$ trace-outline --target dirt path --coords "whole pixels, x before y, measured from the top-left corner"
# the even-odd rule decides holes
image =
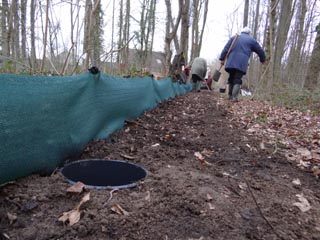
[[[146,239],[181,240],[196,239],[200,240],[219,239],[320,239],[320,192],[317,179],[308,171],[299,169],[277,153],[273,155],[274,149],[261,148],[261,139],[247,134],[246,128],[234,121],[227,104],[218,104],[219,95],[206,91],[198,93],[190,93],[162,103],[156,108],[132,122],[128,123],[123,131],[115,134],[107,141],[97,141],[89,144],[82,154],[81,159],[92,158],[121,159],[125,156],[148,171],[148,177],[135,188],[112,192],[112,198],[109,190],[96,190],[92,189],[80,194],[67,193],[68,183],[60,173],[45,177],[34,175],[0,188],[0,239],[101,239],[142,240]],[[81,219],[70,227],[58,220],[62,213],[72,210],[89,191],[91,199],[81,206]],[[114,211],[116,205],[118,212]]]

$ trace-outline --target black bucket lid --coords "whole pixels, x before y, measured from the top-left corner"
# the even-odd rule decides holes
[[[93,159],[86,159],[72,162],[64,166],[61,172],[71,183],[81,182],[90,188],[103,189],[121,189],[135,187],[140,179],[141,180],[147,176],[146,170],[139,166],[124,160],[115,160]]]

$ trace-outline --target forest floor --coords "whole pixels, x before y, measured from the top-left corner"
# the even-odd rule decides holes
[[[149,175],[135,187],[116,191],[91,189],[81,187],[70,189],[71,184],[58,171],[50,176],[32,175],[7,184],[0,188],[0,239],[32,240],[37,239],[94,239],[145,240],[149,239],[174,240],[245,239],[320,239],[320,192],[318,176],[320,172],[318,165],[320,161],[320,118],[309,113],[272,107],[265,103],[243,99],[236,103],[230,102],[223,96],[218,93],[204,90],[199,93],[192,92],[164,102],[133,121],[127,122],[124,129],[112,135],[110,140],[94,141],[88,145],[81,155],[81,159],[125,159],[146,169]]]

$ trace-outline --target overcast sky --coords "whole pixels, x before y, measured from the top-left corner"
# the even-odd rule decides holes
[[[240,31],[242,24],[243,16],[244,0],[209,0],[209,8],[202,45],[201,56],[205,58],[210,62],[217,58],[230,36]],[[154,48],[155,51],[163,51],[164,47],[164,42],[166,14],[165,0],[157,0],[157,11],[156,15],[157,19],[156,26],[156,32]],[[113,0],[102,0],[104,13],[105,13],[104,19],[105,25],[105,41],[106,53],[110,50],[111,43],[112,23],[112,6]],[[140,19],[141,4],[141,0],[132,0],[131,5],[131,13],[136,19]],[[69,18],[65,10],[60,11],[60,15],[57,19],[65,18]],[[172,0],[173,14],[177,12],[177,7],[178,5],[176,0]],[[131,23],[131,31],[135,29],[138,30],[138,24],[133,21]],[[116,9],[115,10],[117,15],[119,12],[119,1],[115,0]],[[116,29],[117,27],[118,17],[116,15],[114,24]],[[71,29],[66,25],[62,26],[67,29]],[[318,9],[320,9],[320,1],[318,1]],[[60,5],[65,8],[66,4]],[[67,38],[67,33],[63,38]],[[69,19],[65,22],[69,23]]]
[[[219,55],[223,48],[230,35],[235,34],[238,30],[237,25],[241,26],[242,22],[243,0],[209,0],[209,7],[203,40],[201,55],[203,57],[210,61],[214,59]],[[158,34],[158,40],[155,46],[156,50],[163,51],[164,47],[165,21],[166,13],[166,9],[165,5],[164,0],[158,0],[157,10],[158,22],[157,29],[156,33]],[[177,1],[173,0],[172,2],[173,6],[173,13],[176,6],[177,8]],[[231,29],[230,21],[234,21],[234,29]]]
[[[220,53],[223,47],[231,34],[235,34],[238,30],[236,26],[231,31],[230,16],[233,16],[232,21],[240,26],[242,22],[243,0],[209,0],[209,8],[203,40],[201,55],[209,61],[214,60]],[[164,47],[164,42],[166,14],[165,0],[158,0],[156,12],[157,21],[156,28],[156,32],[154,48],[155,51],[163,51]],[[104,4],[104,10],[106,13],[105,21],[106,25],[106,29],[111,29],[112,24],[112,1],[102,1]],[[132,15],[137,17],[137,20],[140,16],[141,7],[140,0],[133,0],[131,4]],[[176,0],[172,0],[173,14],[177,12],[176,7],[178,6]],[[106,42],[110,37],[110,31],[106,30]],[[132,21],[132,27],[139,26]],[[118,1],[115,1],[117,6],[116,13],[118,13]]]

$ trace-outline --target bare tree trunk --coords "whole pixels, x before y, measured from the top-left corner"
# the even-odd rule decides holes
[[[78,44],[77,43],[79,27],[79,20],[80,4],[80,0],[76,0],[75,4],[74,1],[75,0],[71,0],[70,9],[70,19],[71,33],[70,37],[72,46],[73,46],[71,50],[71,55],[70,59],[71,64],[75,64],[76,62],[77,46]]]
[[[42,60],[40,68],[40,72],[43,72],[45,64],[46,58],[46,54],[47,38],[48,33],[49,17],[49,8],[50,0],[47,0],[46,3],[46,11],[45,26],[43,40],[43,49]]]
[[[112,23],[111,44],[111,61],[110,59],[111,67],[111,72],[113,75],[114,71],[113,54],[114,52],[114,34],[115,28],[114,24],[115,18],[115,0],[113,0],[113,2],[112,7],[113,5],[112,14]]]
[[[92,41],[94,40],[93,33],[94,24],[97,11],[98,8],[101,0],[96,0],[95,4],[92,10],[91,9],[92,3],[91,5],[91,0],[87,0],[86,7],[86,19],[90,18],[86,29],[87,36],[86,34],[86,45],[87,43],[86,50],[86,56],[85,61],[83,66],[83,70],[84,70],[88,69],[90,60],[90,58],[93,62],[93,58],[92,54],[94,42]]]
[[[147,42],[146,42],[148,46],[148,57],[147,57],[149,65],[151,64],[151,61],[148,60],[151,59],[152,55],[153,46],[154,42],[155,28],[156,15],[155,17],[156,7],[156,0],[151,0],[149,10],[150,14],[148,22],[148,27]]]
[[[180,0],[179,3],[179,9],[181,9],[181,22],[180,41],[180,52],[182,52],[184,53],[185,61],[188,62],[189,62],[188,58],[189,42],[189,18],[190,4],[190,0]]]
[[[34,0],[30,0],[30,34],[31,52],[30,56],[31,60],[31,66],[34,70],[37,66],[36,55],[35,38],[35,17],[36,5],[36,1]]]
[[[174,44],[176,52],[179,52],[180,50],[180,45],[178,37],[178,35],[176,34],[173,39]],[[172,29],[174,29],[174,23],[173,19],[171,19],[170,24]]]
[[[316,26],[316,30],[317,34],[314,42],[314,46],[311,57],[309,65],[305,83],[305,88],[306,88],[311,91],[315,91],[319,87],[320,75],[320,29],[320,23]]]
[[[282,66],[281,68],[282,62],[282,58],[285,52],[285,48],[292,16],[291,8],[292,10],[292,0],[284,0],[286,1],[282,1],[280,12],[280,16],[279,20],[278,31],[276,34],[276,39],[274,53],[273,75],[274,77],[275,82],[278,83],[281,81],[281,74]]]
[[[25,59],[27,55],[26,45],[27,39],[27,35],[26,37],[27,32],[26,29],[27,29],[26,24],[27,24],[26,20],[27,4],[27,0],[21,0],[21,55],[23,59]]]
[[[255,67],[256,62],[253,57],[250,57],[249,66],[247,77],[247,80],[245,81],[245,85],[249,90],[251,87],[252,86],[257,86],[257,84],[259,84],[260,75],[261,73],[260,72],[261,68],[259,67]],[[260,0],[257,0],[254,12],[253,13],[253,34],[253,38],[257,39],[257,30],[259,26],[260,18]]]
[[[208,10],[209,6],[209,0],[206,0],[205,3],[203,17],[202,30],[201,28],[200,38],[198,44],[198,53],[200,56],[200,52],[202,47],[203,36],[206,23],[207,19]]]
[[[309,33],[314,31],[314,29],[311,29],[311,24],[313,20],[316,13],[315,9],[316,9],[317,0],[313,0],[313,2],[308,2],[308,7],[305,7],[308,9],[308,13],[306,17],[304,31],[303,36],[304,34],[304,38],[303,45],[300,51],[300,56],[301,60],[304,64],[304,65],[301,69],[301,74],[303,77],[301,86],[302,85],[303,86],[306,79],[306,76],[308,72],[308,67],[305,66],[309,64],[310,58],[309,54],[305,54],[306,52],[308,53],[312,52],[312,50],[314,46],[312,41],[308,41],[305,37],[309,35]]]
[[[200,12],[199,5],[199,0],[193,0],[192,13],[193,18],[192,21],[192,30],[191,37],[192,43],[191,50],[191,54],[190,58],[193,59],[196,57],[198,57],[197,52],[196,54],[197,43],[199,39],[199,10]]]
[[[248,26],[249,9],[249,0],[245,0],[244,12],[243,23],[243,27]]]
[[[198,2],[200,1],[194,0],[194,5],[193,7],[194,15],[192,27],[192,39],[193,45],[192,43],[191,59],[195,59],[194,58],[199,56],[201,51],[204,29],[206,22],[207,18],[208,6],[209,1],[205,0],[205,1],[200,3]],[[199,32],[199,24],[201,12],[203,13],[202,16],[203,21],[202,23],[201,32]],[[204,7],[202,6],[203,2],[205,4]],[[203,8],[203,12],[201,11]]]
[[[94,25],[93,30],[93,60],[92,64],[95,66],[100,66],[101,60],[100,61],[101,52],[103,48],[103,14],[101,6],[101,1],[99,0],[94,0],[95,9],[95,13],[93,17],[93,22],[94,20],[93,27]]]
[[[172,15],[171,1],[169,0],[165,0],[167,13],[166,25],[165,44],[165,48],[164,50],[166,58],[166,68],[168,72],[169,68],[169,67],[171,63],[172,52],[171,49],[171,43],[175,36],[177,32],[181,17],[182,11],[181,13],[181,9],[183,5],[183,0],[179,0],[179,10],[177,18],[173,28],[171,29],[171,22],[173,18]]]
[[[89,45],[88,47],[88,45],[90,36],[89,35],[90,16],[92,9],[92,0],[86,0],[85,4],[85,8],[84,25],[84,33],[83,48],[83,52],[87,53]],[[88,66],[84,67],[87,68],[87,67]]]
[[[140,33],[139,44],[140,42],[139,55],[141,64],[142,64],[143,58],[142,54],[144,49],[144,41],[145,37],[146,21],[145,17],[146,5],[147,4],[146,1],[148,0],[143,0],[143,2],[141,4],[140,22]]]
[[[13,43],[13,54],[16,61],[20,59],[21,54],[20,53],[20,21],[19,12],[20,8],[19,3],[18,1],[13,1],[12,4],[14,6],[13,8],[14,20],[13,37],[12,45]]]
[[[303,68],[305,68],[303,61],[304,61],[303,55],[303,43],[306,39],[305,38],[305,31],[304,31],[306,12],[307,14],[306,0],[298,0],[299,3],[296,9],[297,9],[296,18],[294,24],[293,31],[291,35],[291,39],[290,52],[288,58],[288,63],[285,71],[287,79],[286,78],[287,83],[291,83],[298,84],[302,87],[303,81],[302,82],[303,76]]]
[[[270,59],[268,71],[266,77],[267,75],[267,87],[265,90],[267,94],[267,92],[271,93],[273,92],[274,80],[274,74],[273,70],[274,62],[274,38],[276,22],[276,9],[278,2],[277,0],[270,0],[269,13],[269,23],[267,43],[267,54],[269,55]]]
[[[259,25],[260,7],[260,0],[257,0],[255,12],[254,24],[253,31],[253,36],[256,40],[257,36],[257,30]]]
[[[123,8],[123,0],[120,0],[119,18],[119,24],[118,22],[119,27],[119,31],[118,42],[118,49],[121,49],[123,46],[123,33],[124,35],[123,26],[124,19]],[[119,65],[122,61],[122,51],[124,50],[120,50],[117,56],[117,62]]]
[[[9,46],[10,41],[9,36],[10,38],[9,31],[9,8],[8,1],[6,0],[2,0],[1,17],[1,38],[2,54],[5,56],[9,56],[10,54],[10,44]]]
[[[129,52],[129,48],[128,43],[129,45],[130,31],[130,14],[131,10],[130,5],[130,0],[127,0],[126,5],[126,14],[125,19],[124,32],[123,36],[124,38],[123,40],[126,45],[125,44],[124,52],[124,56],[123,56],[125,64],[127,65],[128,63]]]

